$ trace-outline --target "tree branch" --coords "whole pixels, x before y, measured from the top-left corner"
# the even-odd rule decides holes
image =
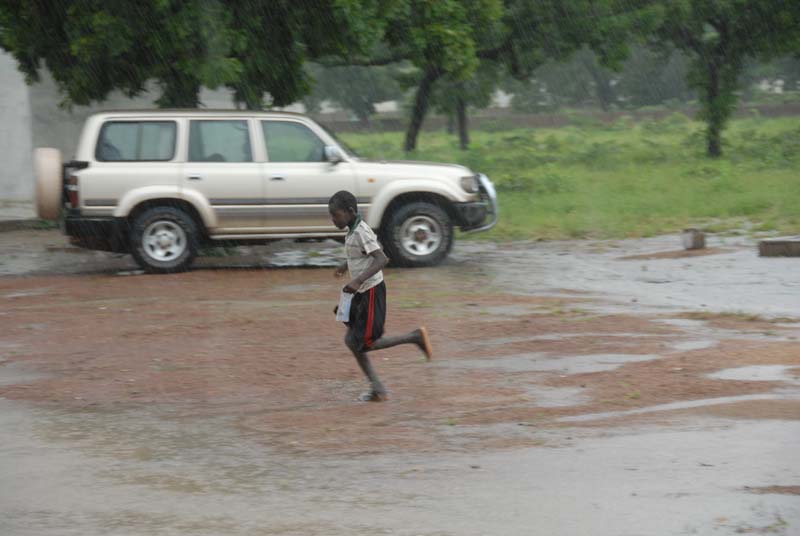
[[[387,57],[370,59],[366,58],[330,60],[319,59],[315,62],[325,67],[365,66],[383,66],[403,61],[409,59],[409,54],[406,52],[402,52]]]

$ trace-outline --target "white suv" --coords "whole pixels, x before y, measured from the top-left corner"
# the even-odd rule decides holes
[[[170,272],[188,269],[200,246],[217,243],[240,243],[281,239],[341,238],[344,234],[331,224],[327,204],[330,196],[341,189],[353,192],[365,221],[378,232],[388,256],[398,266],[436,265],[446,257],[452,245],[454,225],[465,231],[487,230],[496,223],[498,211],[495,190],[488,178],[461,166],[435,163],[371,161],[359,158],[320,124],[305,116],[286,113],[239,111],[163,111],[102,112],[86,119],[74,160],[62,164],[60,151],[49,148],[35,149],[37,202],[40,218],[63,219],[62,227],[76,245],[88,248],[131,253],[143,268],[152,272]]]

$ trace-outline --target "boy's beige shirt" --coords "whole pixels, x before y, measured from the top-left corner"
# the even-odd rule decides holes
[[[369,254],[382,248],[374,231],[361,219],[351,232],[347,236],[345,242],[345,247],[348,269],[352,280],[362,275],[371,264],[372,260]],[[382,269],[368,279],[364,281],[358,290],[359,293],[363,293],[381,283],[384,279]]]

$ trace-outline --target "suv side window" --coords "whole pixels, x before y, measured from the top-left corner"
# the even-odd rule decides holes
[[[252,162],[252,154],[247,120],[192,120],[190,126],[189,155],[189,161],[198,162]]]
[[[175,122],[169,121],[109,121],[104,124],[99,136],[95,154],[97,160],[106,162],[121,161],[168,161],[173,159],[175,150],[176,128]]]
[[[262,122],[262,126],[269,162],[321,162],[326,160],[324,151],[325,143],[312,131],[306,126],[296,122],[286,121],[267,120]]]

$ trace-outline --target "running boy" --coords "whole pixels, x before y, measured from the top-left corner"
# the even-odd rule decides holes
[[[348,229],[345,245],[347,261],[336,269],[335,275],[341,278],[349,269],[351,281],[343,288],[344,292],[353,294],[345,343],[354,355],[360,367],[370,382],[371,389],[359,397],[363,401],[383,401],[387,399],[387,392],[374,370],[366,352],[392,347],[401,344],[417,344],[430,361],[432,351],[426,327],[422,327],[404,335],[384,337],[383,332],[386,313],[386,290],[382,270],[388,262],[375,234],[359,215],[355,196],[347,191],[339,191],[329,199],[329,210],[333,223],[340,229]]]

